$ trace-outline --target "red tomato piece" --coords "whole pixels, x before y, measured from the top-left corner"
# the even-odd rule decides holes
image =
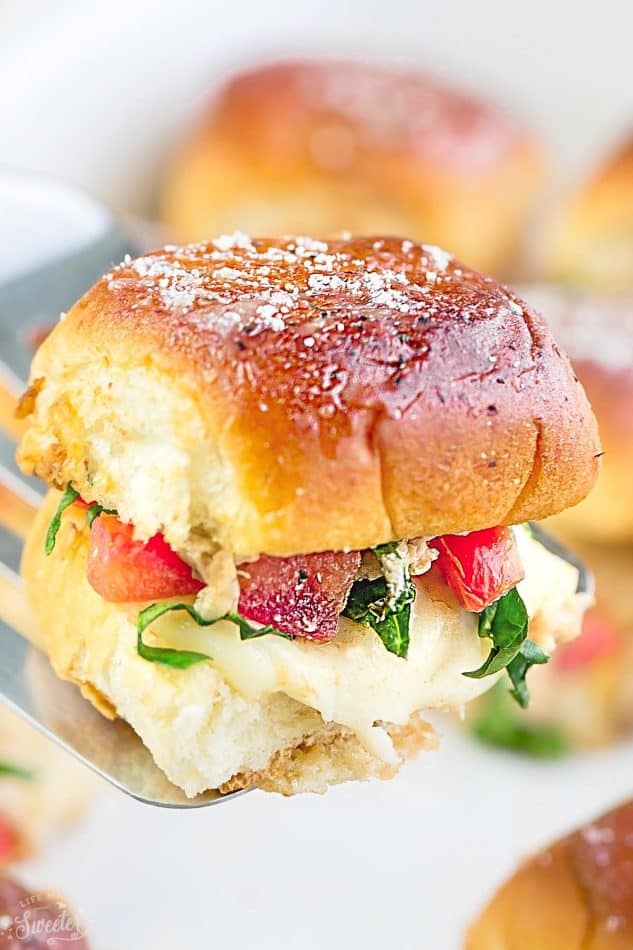
[[[460,604],[468,611],[479,612],[496,600],[523,579],[524,573],[515,540],[509,528],[503,526],[472,532],[465,535],[446,535],[432,539],[428,544],[438,551],[439,555],[435,563],[447,585],[451,588]]]
[[[122,523],[116,516],[101,514],[93,523],[90,535],[90,550],[87,566],[88,581],[105,600],[115,602],[129,602],[166,599],[170,597],[189,595],[197,592],[205,585],[193,576],[191,568],[168,545],[162,534],[157,534],[145,542],[133,540],[133,525]]]
[[[599,659],[615,652],[620,647],[620,638],[616,629],[609,619],[596,610],[591,610],[585,615],[582,632],[579,637],[572,641],[559,647],[554,653],[553,658],[556,669],[565,672],[583,668],[590,665]]]

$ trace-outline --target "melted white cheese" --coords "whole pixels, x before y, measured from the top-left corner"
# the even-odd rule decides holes
[[[273,635],[242,642],[235,626],[224,620],[209,628],[198,628],[184,612],[165,615],[146,632],[145,637],[181,649],[192,649],[211,655],[213,665],[239,694],[254,700],[279,691],[319,711],[325,721],[332,721],[352,729],[369,752],[387,761],[397,760],[390,738],[380,722],[403,724],[419,709],[445,707],[459,708],[492,686],[495,676],[479,680],[465,677],[461,673],[479,667],[489,652],[490,642],[477,636],[477,616],[440,600],[441,594],[424,581],[412,606],[409,655],[405,661],[388,652],[374,631],[341,617],[336,638],[325,645],[299,638],[292,642]],[[531,618],[573,602],[577,578],[576,570],[546,550],[526,532],[518,532],[518,542],[527,576],[520,588]],[[573,636],[578,630],[564,632]]]

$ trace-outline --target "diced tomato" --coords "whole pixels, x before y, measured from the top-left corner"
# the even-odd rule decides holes
[[[15,830],[6,818],[0,814],[0,865],[4,864],[8,861],[15,849],[17,842],[17,836]]]
[[[105,600],[115,602],[134,602],[188,595],[198,592],[204,585],[193,576],[191,568],[168,545],[162,534],[156,534],[146,542],[133,540],[133,526],[122,522],[114,515],[101,514],[93,523],[90,535],[90,551],[87,566],[87,576],[91,585]]]
[[[479,612],[513,587],[524,578],[524,573],[515,540],[509,528],[503,526],[472,532],[465,535],[446,535],[429,540],[429,546],[435,548],[439,553],[436,564],[444,580],[451,589],[462,606],[468,611]]]
[[[585,616],[581,635],[574,640],[557,648],[553,655],[553,659],[556,669],[564,672],[580,669],[590,665],[597,660],[615,652],[620,647],[620,638],[614,625],[602,614],[596,610],[590,610]]]

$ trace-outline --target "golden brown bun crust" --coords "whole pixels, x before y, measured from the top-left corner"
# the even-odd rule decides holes
[[[366,547],[395,538],[436,535],[543,518],[581,500],[597,477],[599,446],[595,421],[583,391],[545,324],[508,290],[433,248],[389,237],[315,243],[307,240],[251,240],[241,237],[156,253],[122,266],[96,284],[62,320],[37,352],[32,371],[37,403],[18,455],[23,468],[61,487],[71,481],[87,500],[97,499],[145,532],[162,528],[177,547],[186,531],[171,524],[171,503],[163,498],[160,523],[144,521],[141,509],[155,490],[169,492],[189,460],[190,471],[203,471],[205,481],[184,481],[172,506],[189,506],[189,530],[215,525],[216,535],[235,552],[281,554]],[[151,447],[167,437],[151,428],[169,412],[165,423],[177,445],[177,472],[170,472],[162,456],[144,470],[142,499],[131,503],[132,464],[142,467]],[[115,468],[125,449],[135,452],[124,472]],[[167,409],[178,394],[178,409]]]
[[[295,747],[285,749],[275,754],[264,769],[239,773],[220,786],[219,791],[224,794],[241,789],[257,787],[261,790],[289,796],[307,791],[321,793],[331,784],[374,778],[386,780],[396,776],[400,766],[382,763],[368,755],[354,734],[331,723]],[[388,731],[398,755],[404,760],[417,756],[420,752],[435,750],[438,745],[437,736],[432,726],[415,713],[406,725],[389,724]]]
[[[310,233],[326,237],[346,229],[357,234],[375,232],[407,234],[445,246],[482,269],[497,273],[510,259],[542,178],[541,152],[530,135],[503,114],[420,73],[396,71],[360,63],[306,60],[274,63],[237,75],[223,86],[174,161],[168,173],[163,200],[163,216],[178,240],[204,240],[216,233],[240,228],[262,234]]]
[[[604,455],[597,485],[586,500],[557,516],[553,529],[572,538],[578,537],[597,542],[630,542],[633,538],[633,497],[630,487],[633,468],[633,305],[633,294],[605,298],[576,293],[554,286],[538,285],[533,288],[522,287],[521,292],[527,300],[545,315],[557,341],[564,347],[585,390],[598,421]]]
[[[633,944],[633,802],[628,802],[557,842],[526,863],[500,889],[471,928],[466,941],[466,950],[589,950],[629,950]]]
[[[582,191],[573,198],[557,223],[548,271],[554,278],[609,290],[633,289],[633,133],[621,145],[602,168],[590,179]]]

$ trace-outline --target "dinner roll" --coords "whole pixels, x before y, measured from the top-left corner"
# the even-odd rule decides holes
[[[629,950],[633,945],[633,802],[628,802],[556,842],[523,864],[499,890],[468,931],[465,950],[603,950]]]
[[[82,510],[66,510],[52,557],[45,554],[45,535],[58,501],[58,494],[51,491],[38,515],[25,547],[22,572],[36,621],[34,637],[62,678],[72,680],[105,716],[121,716],[135,729],[166,776],[191,796],[212,787],[225,791],[254,786],[284,794],[325,791],[326,786],[351,779],[390,778],[411,755],[436,746],[435,732],[423,718],[425,709],[459,708],[490,687],[496,677],[473,679],[461,674],[482,664],[490,649],[485,639],[477,636],[477,615],[458,608],[443,586],[424,574],[411,609],[410,644],[406,660],[387,651],[380,639],[365,627],[341,617],[336,637],[326,644],[299,638],[290,641],[273,635],[241,641],[236,628],[224,620],[205,630],[174,614],[161,618],[145,636],[176,647],[202,651],[213,660],[182,669],[147,661],[137,652],[137,604],[109,603],[94,590],[86,576],[90,534]],[[517,540],[526,578],[519,586],[530,620],[530,637],[547,650],[577,635],[587,597],[576,593],[577,570],[543,548],[527,531],[520,531]]]
[[[350,62],[300,59],[257,66],[230,78],[221,86],[167,169],[162,201],[163,219],[177,240],[203,240],[218,232],[237,228],[263,234],[311,233],[325,238],[344,230],[354,233],[404,233],[445,246],[484,270],[499,274],[513,257],[542,181],[543,165],[540,149],[531,133],[507,115],[424,74]]]
[[[584,392],[544,322],[514,294],[433,246],[380,237],[322,242],[309,239],[251,239],[239,234],[205,244],[166,248],[116,267],[81,298],[43,343],[33,361],[28,392],[20,407],[29,424],[17,455],[23,470],[62,488],[70,481],[83,498],[116,510],[144,540],[161,530],[176,551],[192,551],[205,536],[242,556],[368,548],[393,539],[436,536],[543,518],[581,500],[596,479],[600,449],[595,422]]]
[[[31,726],[27,724],[8,708],[1,708],[0,716],[0,820],[8,823],[15,835],[15,845],[8,856],[10,860],[38,855],[40,848],[79,818],[95,789],[94,776]]]

